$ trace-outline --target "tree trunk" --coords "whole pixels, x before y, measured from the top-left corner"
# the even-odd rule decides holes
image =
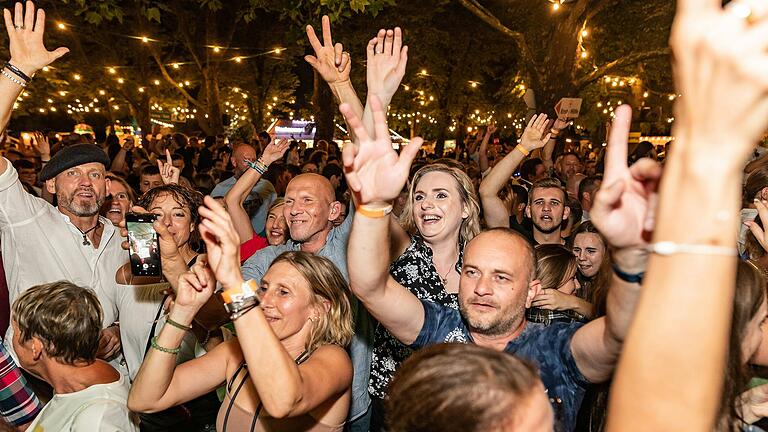
[[[335,126],[334,121],[336,108],[333,95],[325,82],[315,70],[314,75],[314,90],[312,100],[316,122],[316,127],[315,142],[322,139],[329,141],[333,139]]]

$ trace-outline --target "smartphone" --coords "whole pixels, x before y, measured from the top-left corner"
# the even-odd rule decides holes
[[[153,227],[153,223],[157,218],[156,214],[126,213],[126,227],[128,231],[129,255],[133,276],[161,276],[161,261],[158,236]]]

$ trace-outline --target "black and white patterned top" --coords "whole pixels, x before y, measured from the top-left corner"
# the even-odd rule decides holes
[[[434,265],[432,250],[419,235],[413,235],[410,244],[403,254],[393,261],[390,266],[390,274],[397,281],[420,299],[429,301],[458,310],[458,295],[447,293],[441,279]],[[377,323],[374,336],[373,353],[369,386],[369,391],[372,396],[382,399],[386,396],[387,387],[399,365],[413,353],[411,349],[402,344],[384,328],[381,324]],[[455,270],[460,273],[463,257],[464,245],[459,243],[459,259],[455,266]]]

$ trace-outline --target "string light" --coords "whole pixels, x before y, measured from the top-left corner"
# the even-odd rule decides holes
[[[588,35],[588,30],[584,29],[583,31],[582,29],[581,36],[583,37],[587,37]]]
[[[60,22],[60,23],[57,24],[57,26],[60,30],[64,30],[66,29],[66,25],[65,24]]]
[[[116,74],[116,69],[114,67],[110,67],[108,70],[109,73],[112,74]]]
[[[141,39],[143,43],[147,43],[149,42],[149,38],[146,36],[142,36]]]
[[[242,57],[238,56],[237,58],[236,56],[234,60],[238,63],[242,62]]]
[[[214,46],[213,49],[214,53],[219,53],[221,49],[217,46]]]
[[[160,80],[156,79],[155,79],[153,83],[155,84],[153,85],[160,85]]]
[[[172,66],[175,69],[179,69],[180,66],[179,63],[173,63]]]
[[[74,80],[79,81],[81,79],[81,75],[79,74],[74,74],[73,76]]]
[[[124,84],[125,80],[122,78],[118,78],[117,81],[120,84]]]

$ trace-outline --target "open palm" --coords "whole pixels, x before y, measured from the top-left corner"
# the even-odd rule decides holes
[[[4,9],[4,17],[6,29],[9,34],[11,63],[30,76],[47,65],[69,52],[68,48],[60,47],[53,51],[47,51],[43,41],[45,22],[45,13],[43,9],[38,9],[36,15],[33,1],[26,1],[26,12],[20,3],[15,3],[13,18],[10,10]]]
[[[207,258],[216,278],[222,285],[226,289],[240,285],[242,281],[242,275],[240,271],[240,264],[239,253],[240,239],[225,208],[210,196],[205,196],[204,205],[199,208],[199,212],[202,219],[199,229],[201,236],[206,244]]]
[[[642,159],[631,167],[627,166],[628,139],[632,113],[630,106],[622,105],[616,112],[616,118],[611,128],[605,163],[605,173],[601,188],[597,193],[590,215],[595,225],[612,246],[619,248],[645,246],[655,225],[654,217],[656,206],[661,168],[656,162],[649,159]]]
[[[530,152],[531,151],[543,147],[549,140],[551,133],[544,134],[547,128],[548,123],[547,120],[547,115],[542,113],[538,115],[534,115],[530,120],[521,137],[520,145]]]
[[[398,26],[393,30],[379,30],[378,35],[370,40],[367,47],[367,83],[369,94],[377,95],[383,100],[389,100],[397,90],[403,78],[406,68],[408,46],[402,47],[402,30]]]
[[[348,104],[341,104],[340,109],[350,127],[354,131],[357,141],[354,145],[346,145],[343,151],[343,158],[346,178],[349,185],[356,197],[358,204],[378,203],[393,201],[399,194],[408,178],[411,163],[417,154],[423,142],[421,138],[414,138],[399,155],[392,147],[391,140],[384,110],[380,101],[376,96],[370,96],[369,101],[373,114],[376,137],[370,137],[363,126],[361,121]]]

